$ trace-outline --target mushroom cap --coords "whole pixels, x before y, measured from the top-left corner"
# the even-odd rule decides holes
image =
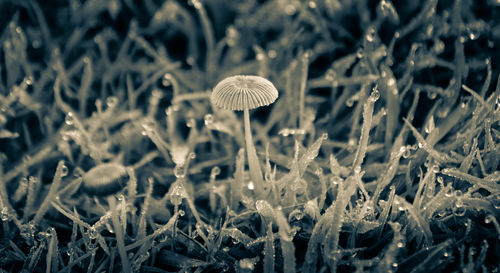
[[[218,83],[214,88],[211,97],[211,102],[218,107],[228,110],[248,110],[271,104],[278,98],[278,92],[274,85],[268,80],[260,76],[244,75],[237,75],[235,76],[228,77]]]
[[[91,169],[82,176],[83,186],[86,192],[92,195],[106,196],[115,193],[121,189],[127,182],[129,178],[128,173],[126,169],[123,165],[116,163],[103,163],[96,166]]]

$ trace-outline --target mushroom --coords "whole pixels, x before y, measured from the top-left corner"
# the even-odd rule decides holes
[[[130,272],[129,267],[130,263],[127,256],[124,243],[124,231],[120,228],[122,227],[118,215],[116,201],[114,194],[120,190],[126,184],[130,177],[125,166],[118,163],[103,163],[96,166],[91,169],[82,176],[83,183],[83,187],[88,194],[98,196],[106,197],[111,214],[111,219],[117,240],[119,252],[122,262],[122,268],[123,272]]]
[[[256,190],[257,194],[263,191],[263,185],[262,172],[253,142],[250,125],[249,110],[268,105],[274,102],[278,96],[278,91],[270,81],[259,76],[243,75],[237,75],[226,78],[218,83],[214,88],[211,97],[211,102],[218,107],[227,110],[235,110],[244,112],[244,118],[245,138],[250,175],[251,179],[256,186]]]
[[[92,195],[101,196],[107,196],[117,192],[126,184],[129,178],[126,167],[118,163],[103,163],[96,166],[91,169],[82,176],[83,186],[86,192]]]

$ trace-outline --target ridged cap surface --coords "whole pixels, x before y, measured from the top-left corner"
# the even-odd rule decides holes
[[[278,91],[270,81],[260,76],[242,75],[237,75],[226,78],[218,83],[214,88],[211,96],[211,100],[213,104],[220,108],[228,110],[248,110],[271,104],[278,98]]]
[[[117,163],[103,163],[98,165],[91,169],[83,175],[83,186],[87,193],[94,195],[106,196],[115,193],[121,189],[127,182],[129,178],[126,168],[122,165]]]

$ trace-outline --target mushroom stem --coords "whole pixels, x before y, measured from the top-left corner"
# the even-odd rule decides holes
[[[248,163],[249,165],[250,177],[255,185],[255,189],[258,196],[263,190],[263,186],[264,186],[262,177],[262,173],[259,162],[253,142],[250,124],[249,110],[245,108],[244,113],[245,140],[246,144]]]

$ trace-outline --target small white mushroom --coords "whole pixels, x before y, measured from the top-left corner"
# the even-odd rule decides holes
[[[126,167],[118,163],[111,163],[103,163],[98,165],[94,167],[84,174],[82,178],[83,182],[83,187],[87,193],[93,195],[106,196],[115,193],[125,186],[129,178]]]
[[[255,185],[259,185],[256,188],[257,194],[263,190],[263,186],[262,172],[253,142],[250,125],[249,110],[268,105],[273,103],[278,98],[278,91],[270,81],[259,76],[239,75],[226,78],[217,84],[214,88],[211,97],[211,102],[216,106],[228,110],[236,110],[244,112],[244,116],[245,138],[247,150],[247,155],[251,178]]]

